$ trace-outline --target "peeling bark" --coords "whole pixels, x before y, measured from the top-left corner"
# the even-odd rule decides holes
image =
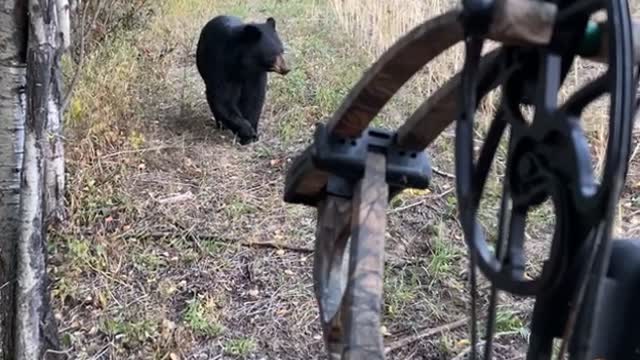
[[[41,325],[43,314],[48,313],[48,304],[45,300],[46,288],[45,280],[46,276],[45,247],[46,235],[43,220],[44,186],[44,153],[43,149],[48,112],[48,101],[51,82],[50,70],[53,59],[53,48],[48,44],[30,44],[27,61],[29,71],[27,75],[27,118],[25,132],[24,158],[22,176],[21,213],[20,239],[18,245],[18,282],[16,298],[17,306],[16,359],[41,359],[45,350],[41,340],[45,333]]]
[[[57,335],[57,326],[50,307],[46,265],[46,234],[45,217],[49,208],[47,201],[48,170],[50,147],[48,131],[52,121],[60,123],[58,76],[58,66],[60,52],[57,22],[56,0],[28,0],[29,18],[29,31],[27,53],[27,104],[23,162],[21,175],[20,224],[17,261],[16,312],[15,341],[15,360],[48,359],[59,358],[59,343]]]
[[[18,0],[0,0],[0,169],[0,359],[10,359],[14,352],[15,301],[14,297],[16,274],[16,249],[19,233],[20,178],[23,158],[24,136],[25,100],[24,91],[26,78],[27,16],[26,4]]]
[[[59,60],[53,62],[52,75],[52,82],[48,97],[48,109],[46,139],[44,150],[45,162],[45,207],[44,211],[45,217],[46,224],[54,224],[58,223],[64,219],[64,186],[65,182],[64,165],[64,153],[62,123],[62,97],[60,73],[57,64]]]
[[[64,155],[62,117],[62,107],[63,97],[60,65],[60,59],[64,51],[68,50],[70,43],[70,5],[68,0],[55,0],[55,14],[57,23],[55,40],[56,40],[55,58],[51,68],[52,76],[52,85],[49,95],[49,112],[47,128],[47,145],[45,149],[45,217],[46,223],[58,223],[64,219],[64,185],[65,181],[64,166]]]
[[[59,65],[60,57],[69,45],[69,0],[0,0],[0,360],[60,359],[57,327],[50,307],[46,260],[46,211],[61,208],[64,184],[64,166],[61,136],[61,85]],[[56,141],[49,141],[53,133]],[[49,205],[48,200],[57,205]]]

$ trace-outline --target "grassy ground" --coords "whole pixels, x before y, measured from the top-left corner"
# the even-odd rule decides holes
[[[361,48],[358,38],[349,36],[327,2],[312,0],[281,1],[165,0],[154,3],[155,15],[145,27],[111,33],[88,57],[67,118],[70,221],[53,234],[50,251],[55,303],[66,349],[76,359],[321,359],[322,347],[316,304],[312,294],[311,269],[315,221],[313,210],[284,204],[282,200],[283,177],[289,158],[307,144],[314,123],[327,118],[376,55]],[[465,250],[457,220],[452,178],[452,134],[450,129],[429,149],[440,172],[429,192],[407,192],[395,200],[389,210],[384,314],[385,340],[389,343],[423,330],[463,319],[467,313],[466,268]],[[234,144],[230,134],[214,128],[193,59],[198,32],[207,20],[222,12],[260,21],[274,15],[293,70],[286,78],[271,76],[267,101],[260,126],[261,141],[244,147]],[[402,90],[401,97],[390,104],[375,122],[390,127],[399,124],[429,92],[461,63],[454,51]],[[498,358],[514,358],[525,344],[528,300],[505,296],[498,312]],[[451,359],[468,346],[465,326],[393,350],[389,359]],[[482,213],[488,228],[494,223],[499,181],[489,186],[489,200]],[[635,195],[622,202],[629,215],[623,234],[638,233],[633,209],[638,207]],[[529,234],[543,234],[550,228],[549,209],[542,209]],[[280,249],[251,247],[250,242],[267,241],[287,247]],[[541,256],[545,242],[533,242],[534,260]],[[637,179],[638,171],[633,167],[629,176]],[[486,303],[486,289],[480,303]]]

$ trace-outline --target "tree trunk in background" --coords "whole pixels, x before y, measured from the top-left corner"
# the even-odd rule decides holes
[[[46,202],[47,168],[48,161],[47,157],[50,140],[47,132],[51,120],[60,124],[59,61],[65,40],[59,36],[56,0],[28,0],[29,24],[27,55],[27,81],[26,86],[27,102],[20,209],[20,237],[18,243],[18,253],[16,297],[15,360],[51,359],[58,358],[59,345],[56,322],[50,307],[48,283],[46,268],[46,234],[45,217],[49,208]]]
[[[64,149],[63,145],[61,107],[62,98],[61,81],[58,56],[56,56],[52,64],[53,68],[51,70],[52,74],[51,84],[48,97],[48,117],[44,147],[45,165],[45,205],[44,212],[46,223],[57,223],[64,219]]]
[[[68,0],[55,0],[55,13],[57,20],[57,26],[52,29],[53,33],[57,42],[55,49],[55,58],[52,65],[52,81],[49,94],[49,110],[47,128],[47,143],[45,147],[45,222],[57,223],[64,218],[64,185],[65,181],[64,170],[64,155],[61,106],[63,97],[62,92],[61,74],[59,67],[61,54],[68,48],[70,41],[70,6]]]
[[[20,184],[24,142],[25,100],[24,96],[26,69],[27,25],[27,8],[25,2],[18,0],[0,0],[0,169],[0,359],[11,359],[14,352],[15,303],[14,297],[16,274],[16,247],[19,235]]]

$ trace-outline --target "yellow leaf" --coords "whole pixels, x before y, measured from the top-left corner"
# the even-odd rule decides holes
[[[108,305],[108,301],[105,294],[102,292],[101,291],[98,295],[98,298],[100,306],[103,309],[107,307]]]
[[[460,348],[468,346],[470,342],[468,339],[462,339],[458,341],[457,340],[456,345],[455,343],[456,348]]]
[[[424,196],[429,194],[432,192],[428,189],[410,189],[406,190],[406,193],[411,196]]]

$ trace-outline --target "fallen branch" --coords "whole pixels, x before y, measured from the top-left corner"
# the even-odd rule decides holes
[[[385,355],[397,349],[415,342],[419,340],[439,334],[443,332],[453,330],[463,326],[469,323],[470,319],[471,318],[467,317],[441,326],[433,328],[428,328],[419,332],[419,333],[394,341],[386,346],[384,352]],[[502,336],[518,334],[517,330],[508,332],[496,333],[493,338]],[[490,284],[482,287],[480,290],[484,290],[490,288]],[[520,314],[522,310],[515,310],[512,314]],[[480,343],[476,346],[481,346]]]
[[[156,151],[168,149],[185,148],[189,147],[187,146],[173,145],[165,145],[163,146],[159,146],[155,147],[138,149],[130,150],[126,150],[110,153],[102,156],[102,159],[104,159],[121,155],[126,154],[138,153],[142,153],[152,151]]]
[[[199,248],[199,240],[205,240],[216,241],[229,244],[236,243],[244,247],[257,248],[265,248],[290,251],[300,253],[307,254],[315,252],[312,248],[299,247],[273,242],[240,242],[212,234],[206,234],[196,233],[189,231],[182,232],[151,232],[153,233],[145,232],[135,235],[135,237],[139,237],[146,236],[157,239],[172,237],[183,237],[194,241]]]
[[[432,171],[436,174],[447,178],[454,179],[455,179],[455,175],[441,170],[435,167],[432,167]]]
[[[447,195],[453,191],[455,187],[451,187],[441,193],[428,196],[420,200],[413,203],[389,210],[386,214],[391,214],[401,212],[412,208],[418,206],[425,204],[426,205],[433,210],[437,212],[438,210],[429,204],[427,204],[427,201],[432,200],[432,201],[443,197]]]
[[[465,325],[469,322],[469,318],[463,318],[465,319],[458,320],[454,322],[433,328],[430,328],[418,333],[395,341],[389,344],[385,348],[384,353],[385,355],[395,350],[415,342],[424,338],[430,337],[439,334],[443,332],[452,330],[461,327]]]
[[[234,241],[230,239],[223,238],[219,236],[211,234],[198,234],[192,233],[188,231],[164,232],[151,232],[143,231],[141,232],[132,234],[130,237],[147,237],[155,239],[172,238],[177,238],[179,237],[194,240],[209,240],[222,242],[227,243],[233,243]]]
[[[241,242],[240,244],[246,247],[265,248],[269,248],[281,250],[286,250],[299,253],[304,253],[306,254],[315,252],[313,249],[293,246],[272,242]]]
[[[402,206],[388,211],[387,214],[392,214],[400,212],[425,204],[429,199],[430,198],[426,198],[404,206]]]

